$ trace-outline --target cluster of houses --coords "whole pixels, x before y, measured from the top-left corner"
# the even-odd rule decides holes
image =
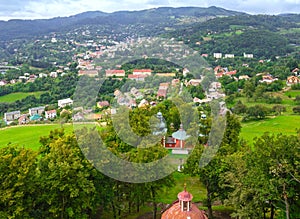
[[[0,86],[4,86],[10,84],[14,84],[18,82],[25,83],[23,82],[28,83],[33,82],[38,78],[45,78],[49,77],[53,78],[62,77],[67,74],[67,73],[63,71],[70,70],[69,67],[59,66],[57,70],[49,73],[43,73],[35,74],[25,73],[22,75],[15,79],[11,79],[10,81],[4,80],[0,80]]]
[[[236,81],[241,80],[248,80],[251,78],[247,75],[241,75],[238,77],[236,77],[237,71],[238,70],[229,71],[228,68],[223,68],[220,66],[218,66],[214,68],[214,72],[217,79],[218,79],[224,76],[228,76],[234,78]],[[298,75],[298,72],[300,72],[298,68],[296,68],[290,73],[295,74],[287,78],[286,83],[287,86],[291,86],[291,85],[300,83],[300,79]],[[262,76],[262,79],[258,82],[262,83],[266,83],[268,84],[273,83],[273,82],[278,80],[278,78],[277,78],[272,75],[268,73],[258,73],[260,74],[256,74],[256,76]]]
[[[21,114],[21,112],[20,111],[16,111],[8,112],[4,113],[4,122],[8,125],[9,125],[14,122],[18,121],[19,126],[20,125],[27,124],[30,122],[34,122],[44,120],[51,120],[56,118],[57,116],[57,110],[53,109],[54,110],[44,110],[47,108],[44,106],[40,106],[38,107],[30,108],[27,113]],[[72,99],[68,98],[67,99],[63,99],[58,101],[58,104],[59,108],[63,108],[66,106],[74,104]]]
[[[223,58],[223,54],[221,53],[213,53],[213,57],[217,59],[219,59]],[[254,58],[254,55],[252,54],[248,54],[244,53],[243,56],[245,58],[252,58],[250,59]],[[225,53],[224,58],[235,58],[235,54],[226,54]],[[208,54],[202,54],[202,57],[208,57]]]

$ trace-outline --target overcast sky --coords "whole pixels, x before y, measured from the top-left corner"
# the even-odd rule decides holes
[[[5,20],[17,18],[22,19],[51,18],[53,17],[74,15],[86,11],[94,11],[98,10],[106,12],[112,12],[122,10],[138,10],[165,6],[178,7],[193,6],[204,7],[215,6],[222,7],[226,9],[246,12],[252,14],[268,14],[291,13],[300,13],[300,0],[224,0],[0,0],[0,20]]]

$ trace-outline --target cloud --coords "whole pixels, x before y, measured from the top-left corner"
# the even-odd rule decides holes
[[[259,0],[234,0],[230,1],[226,0],[154,0],[77,0],[10,0],[3,4],[0,5],[0,19],[9,18],[47,18],[61,16],[67,16],[72,15],[86,11],[93,11],[98,10],[108,12],[123,10],[138,10],[164,6],[169,6],[178,7],[189,6],[208,7],[213,5],[231,10],[242,11],[250,13],[263,13],[274,14],[292,12],[299,13],[300,9],[300,0],[264,0],[263,3]]]

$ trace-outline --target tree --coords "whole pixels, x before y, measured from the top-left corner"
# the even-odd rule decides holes
[[[221,186],[224,180],[221,177],[222,173],[226,172],[228,168],[228,164],[224,162],[225,159],[228,155],[237,151],[239,146],[238,142],[241,126],[237,117],[228,113],[226,115],[226,129],[219,149],[216,153],[217,148],[216,145],[210,145],[206,146],[206,148],[202,145],[196,145],[192,153],[189,157],[184,168],[184,172],[194,176],[199,176],[199,180],[205,185],[207,192],[206,202],[208,209],[208,215],[209,219],[213,218],[212,209],[212,204],[214,200],[218,199],[224,200],[228,195],[230,191],[229,189],[225,189]],[[202,167],[200,161],[204,160],[206,159],[211,160],[208,164]],[[207,151],[204,155],[204,148]]]
[[[293,108],[293,112],[296,113],[300,114],[300,106],[297,106]]]
[[[255,88],[254,84],[250,81],[246,81],[244,85],[243,92],[248,99],[252,97],[255,90]]]
[[[261,105],[256,105],[248,108],[246,114],[247,112],[247,117],[248,117],[252,118],[251,117],[255,119],[264,119],[269,112],[269,109]]]
[[[86,218],[94,212],[95,208],[95,204],[96,190],[93,179],[97,175],[97,171],[92,167],[88,160],[84,158],[77,144],[77,141],[74,135],[68,135],[56,136],[55,135],[48,140],[44,139],[44,143],[43,147],[49,149],[43,151],[42,156],[39,161],[40,181],[40,209],[44,212],[40,216],[44,217],[59,218],[70,218],[75,217]]]
[[[31,150],[30,149],[18,148],[15,146],[10,145],[1,149],[0,150],[0,196],[1,196],[0,203],[0,218],[30,218],[33,216],[34,212],[37,207],[38,188],[37,185],[38,178],[36,169],[37,157],[38,153]]]
[[[255,139],[253,151],[248,149],[233,155],[228,161],[231,165],[231,169],[224,176],[227,182],[225,187],[234,188],[233,192],[229,195],[228,202],[235,207],[236,211],[233,216],[248,218],[266,218],[266,215],[269,213],[271,219],[275,218],[275,214],[279,218],[299,218],[299,211],[300,203],[299,199],[300,185],[300,175],[299,173],[300,165],[298,161],[300,157],[299,151],[300,145],[299,132],[297,135],[288,136],[280,134],[276,136],[265,133],[262,137]]]
[[[257,86],[253,95],[253,98],[255,101],[262,98],[266,88],[265,89],[265,85],[262,84]]]

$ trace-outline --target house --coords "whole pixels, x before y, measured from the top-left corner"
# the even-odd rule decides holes
[[[160,82],[159,89],[163,89],[167,90],[169,86],[169,83],[161,83]]]
[[[167,96],[167,90],[165,89],[159,89],[157,93],[157,98],[166,98]]]
[[[97,106],[98,108],[109,107],[110,105],[108,101],[101,101],[97,103]]]
[[[73,104],[73,100],[69,98],[65,99],[58,100],[58,107],[62,108],[68,106],[72,105]]]
[[[185,78],[190,71],[186,68],[184,68],[183,71],[183,75]]]
[[[75,114],[75,116],[74,114],[72,118],[74,122],[75,120],[75,122],[78,121],[84,121],[85,120],[84,116],[82,112],[79,112]]]
[[[23,115],[22,114],[18,120],[19,125],[27,124],[29,121],[28,115],[26,114]]]
[[[98,70],[79,70],[78,75],[81,76],[85,75],[91,77],[97,77],[98,75]]]
[[[106,77],[114,77],[112,76],[121,77],[125,77],[125,71],[123,70],[107,70],[105,71],[106,73]]]
[[[218,92],[212,92],[208,94],[207,93],[207,98],[212,100],[215,99],[224,98],[225,96],[226,95]]]
[[[150,76],[152,72],[152,70],[150,69],[134,69],[133,71],[133,75],[146,75]]]
[[[241,80],[249,80],[251,78],[247,75],[241,75],[241,77],[240,75],[238,79]]]
[[[202,57],[206,57],[207,59],[208,55],[209,54],[201,54]]]
[[[48,76],[48,75],[44,73],[40,73],[39,76],[39,78],[44,78]]]
[[[58,76],[58,73],[56,72],[51,72],[50,75],[50,77],[55,78],[59,77]]]
[[[234,75],[236,75],[237,71],[238,70],[233,70],[235,71],[229,71],[225,72],[225,75],[230,76],[230,77]]]
[[[140,99],[144,97],[143,96],[139,90],[134,87],[130,90],[130,92],[136,99]]]
[[[138,81],[145,81],[145,78],[149,75],[137,75],[129,74],[128,77],[128,79]]]
[[[173,79],[171,83],[174,88],[177,84],[180,84],[180,79]]]
[[[49,110],[51,111],[46,111],[45,114],[45,118],[48,119],[52,119],[56,118],[57,114],[57,111],[55,110]]]
[[[201,84],[202,80],[203,79],[192,79],[184,84],[187,86],[197,86]]]
[[[258,81],[261,83],[265,83],[269,84],[274,82],[274,81],[278,80],[278,78],[274,78],[271,74],[267,74],[262,76],[262,80]]]
[[[21,114],[20,115],[20,111],[12,111],[14,112],[10,112],[4,113],[4,121],[9,122],[11,122],[20,118]]]
[[[243,56],[244,54],[244,58],[253,58],[254,57],[253,54],[248,54],[244,53]]]
[[[286,82],[287,86],[290,86],[294,84],[299,84],[300,83],[300,79],[298,77],[294,76],[289,76],[291,77],[288,77]]]
[[[212,88],[216,90],[221,89],[222,86],[220,82],[212,82],[210,86]]]
[[[167,92],[169,85],[169,83],[160,83],[159,89],[157,93],[157,98],[166,98],[167,96]]]
[[[176,75],[176,73],[157,73],[154,75],[158,76],[163,77],[175,77]]]
[[[45,110],[45,107],[43,106],[39,106],[41,107],[30,108],[29,111],[29,115],[32,116],[36,114],[40,115],[40,117]]]
[[[299,68],[296,68],[292,70],[292,74],[293,72],[296,76],[298,74],[299,70]]]
[[[148,106],[149,104],[149,102],[147,100],[143,99],[138,106],[138,108],[142,108]]]
[[[122,92],[121,91],[117,89],[117,90],[114,91],[114,96],[117,97],[121,96],[122,94]]]
[[[236,56],[233,54],[225,54],[225,58],[234,58]]]
[[[0,82],[0,86],[4,86],[8,83],[4,80],[1,80]]]
[[[214,52],[213,57],[217,59],[222,58],[222,53],[215,53]]]

